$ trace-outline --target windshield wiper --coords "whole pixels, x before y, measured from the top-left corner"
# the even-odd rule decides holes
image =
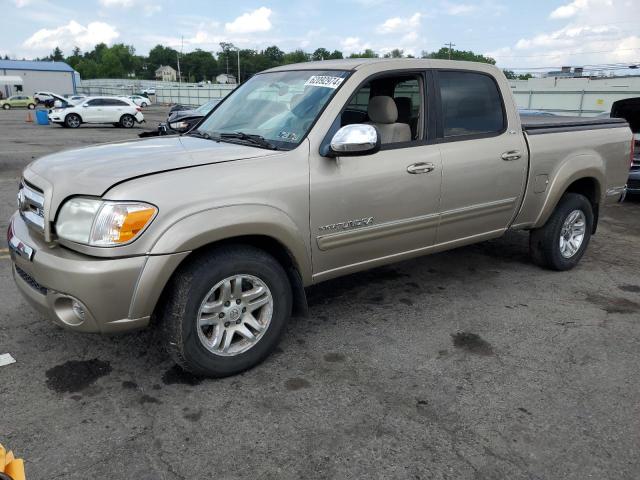
[[[242,132],[224,132],[219,134],[219,137],[223,139],[237,139],[247,141],[252,143],[258,146],[274,150],[278,150],[278,147],[261,136],[253,134],[249,134]]]
[[[197,130],[193,130],[183,134],[185,135],[192,136],[209,140],[216,140],[209,134],[208,133]]]

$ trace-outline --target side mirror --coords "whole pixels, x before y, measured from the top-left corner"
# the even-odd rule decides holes
[[[61,108],[62,106],[62,102],[59,100],[55,100],[54,103],[54,107],[57,108]]]
[[[380,137],[377,130],[374,126],[365,124],[351,124],[343,127],[338,130],[333,137],[330,143],[330,156],[348,156],[367,155],[375,153],[380,150]]]

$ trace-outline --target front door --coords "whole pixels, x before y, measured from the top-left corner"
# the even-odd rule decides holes
[[[381,150],[371,155],[348,157],[328,158],[312,153],[310,176],[310,221],[314,279],[319,280],[393,261],[434,244],[436,237],[441,180],[441,165],[438,145],[426,144],[424,76],[420,73],[396,73],[374,78],[357,90],[337,120],[341,124],[368,123],[377,127],[383,138]]]
[[[441,218],[437,242],[441,243],[486,236],[497,236],[509,225],[520,205],[526,179],[528,156],[526,143],[518,125],[510,125],[515,119],[509,119],[496,81],[490,75],[474,72],[449,70],[436,72],[437,86],[440,99],[439,131],[443,173],[441,207]]]

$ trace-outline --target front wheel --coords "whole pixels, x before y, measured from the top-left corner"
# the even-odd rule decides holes
[[[76,114],[70,114],[66,116],[64,124],[69,128],[78,128],[81,124],[81,118]]]
[[[28,105],[28,109],[32,110],[35,109],[35,105],[33,103],[29,103]]]
[[[4,108],[2,109],[8,110],[12,107],[8,104],[4,104],[2,107]]]
[[[141,104],[141,108],[145,108],[149,105],[145,102],[142,102]]]
[[[554,211],[543,227],[530,231],[530,252],[535,262],[544,267],[560,271],[568,270],[576,266],[584,254],[590,240],[594,220],[592,207],[590,202],[585,196],[574,193],[567,193],[562,198]]]
[[[277,260],[262,250],[249,246],[225,246],[195,257],[177,273],[170,286],[167,298],[159,313],[163,327],[163,341],[176,362],[185,369],[197,375],[220,377],[236,374],[260,363],[277,345],[291,314],[292,304],[292,291],[286,272]]]
[[[121,117],[120,122],[120,126],[124,128],[132,128],[135,124],[135,118],[131,115],[126,114]]]

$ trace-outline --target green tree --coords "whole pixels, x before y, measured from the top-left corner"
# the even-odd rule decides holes
[[[311,57],[314,61],[326,60],[330,58],[331,54],[327,49],[323,48],[317,48],[313,53]]]
[[[284,60],[284,53],[279,47],[275,46],[270,46],[263,50],[261,53],[269,62],[271,66],[276,66],[282,64]]]
[[[371,49],[365,49],[365,52],[353,53],[349,55],[349,58],[379,58],[379,57],[378,53],[377,53]]]
[[[335,50],[330,54],[330,59],[343,59],[343,54],[341,51]]]
[[[384,55],[384,58],[403,58],[404,54],[404,51],[396,48],[389,52]]]
[[[283,62],[285,64],[289,64],[306,62],[310,60],[310,55],[299,49],[292,52],[287,53],[284,55]]]
[[[49,60],[56,61],[64,61],[64,55],[61,49],[57,46],[56,46],[52,53],[49,57]]]
[[[466,51],[453,49],[451,50],[447,47],[443,47],[436,52],[430,52],[422,51],[422,58],[446,59],[468,61],[486,63],[494,65],[496,63],[495,59],[479,54],[477,54],[471,51]]]

